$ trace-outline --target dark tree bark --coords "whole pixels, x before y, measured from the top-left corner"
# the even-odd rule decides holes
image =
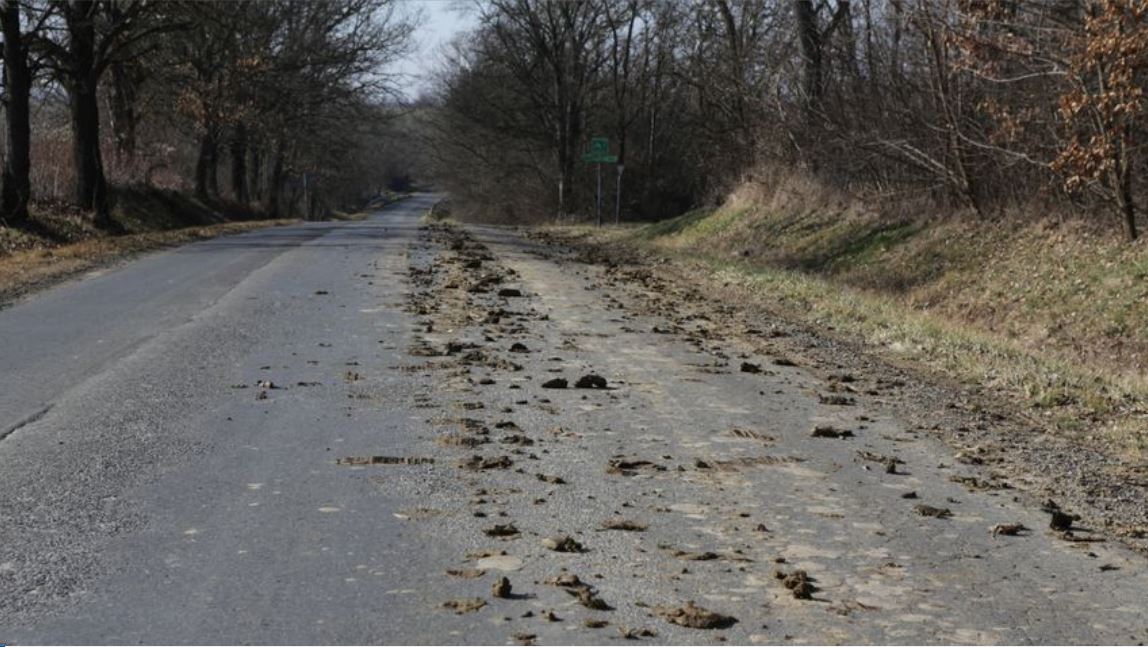
[[[234,200],[245,205],[249,200],[247,164],[247,135],[246,126],[241,122],[236,125],[234,134],[231,144],[231,181]]]
[[[137,86],[140,81],[140,65],[122,60],[114,60],[110,65],[112,77],[110,116],[115,143],[114,150],[117,162],[123,165],[131,165],[134,160],[138,116],[136,108],[137,94]],[[122,24],[126,18],[121,3],[113,1],[106,4],[106,9],[113,24]]]
[[[285,161],[285,144],[281,139],[277,145],[272,166],[267,188],[268,194],[268,203],[267,207],[268,215],[272,218],[279,218],[281,207],[281,192],[284,173]]]
[[[97,222],[103,225],[110,225],[107,196],[107,183],[104,173],[100,149],[99,120],[99,111],[95,84],[85,84],[72,90],[70,100],[73,141],[73,155],[76,174],[76,204],[82,209],[95,211]]]
[[[95,22],[98,4],[92,0],[76,0],[61,4],[69,37],[69,49],[71,69],[65,80],[69,94],[73,143],[73,154],[76,177],[75,202],[82,209],[95,211],[97,223],[102,226],[111,226],[106,182],[100,150],[100,125],[97,89],[100,69],[97,64]]]
[[[137,138],[136,132],[139,119],[136,108],[136,90],[137,82],[127,64],[120,60],[111,65],[112,82],[111,103],[111,124],[115,139],[115,152],[119,163],[129,167],[134,162]]]
[[[820,32],[812,0],[796,0],[796,12],[797,28],[802,52],[803,66],[803,87],[807,104],[812,109],[819,101],[821,88],[822,54]]]
[[[201,136],[196,168],[195,187],[196,196],[201,199],[206,199],[218,196],[218,138],[213,129],[209,126]]]
[[[1113,166],[1113,182],[1124,231],[1127,241],[1135,241],[1139,235],[1136,222],[1136,211],[1133,186],[1132,166],[1130,162],[1128,152],[1132,147],[1132,133],[1130,125],[1126,125],[1121,129],[1119,146],[1117,148],[1117,158]]]
[[[559,216],[564,216],[570,213],[574,198],[574,179],[577,156],[576,147],[581,138],[581,126],[578,111],[573,107],[568,107],[561,122],[557,139],[558,143],[557,157],[560,171],[559,186]]]
[[[249,182],[250,192],[249,199],[260,203],[263,199],[263,157],[261,149],[258,144],[250,147],[250,161],[249,174],[250,178]]]
[[[825,43],[836,29],[849,18],[850,8],[850,0],[838,0],[836,9],[829,23],[823,30],[820,25],[817,14],[820,7],[816,10],[812,0],[796,0],[795,12],[803,62],[803,84],[808,113],[811,115],[819,110],[823,91],[823,56]]]
[[[745,54],[743,50],[743,36],[740,32],[739,24],[729,3],[725,0],[719,0],[716,4],[722,17],[730,60],[730,72],[734,85],[733,101],[738,125],[747,141],[747,147],[751,152],[755,147],[754,143],[755,133],[750,124],[750,119],[748,115],[747,98],[748,93],[745,86]]]
[[[7,145],[0,192],[0,220],[10,226],[21,227],[28,225],[28,204],[30,196],[30,100],[32,77],[28,62],[27,49],[21,31],[19,3],[9,0],[0,5],[0,25],[3,33],[4,79],[7,127]]]
[[[558,216],[562,217],[577,210],[575,173],[580,159],[586,105],[591,93],[592,80],[602,63],[601,52],[593,41],[597,37],[602,9],[599,3],[580,1],[545,3],[522,2],[515,0],[491,0],[490,9],[507,17],[507,21],[493,27],[493,35],[510,53],[504,60],[510,72],[526,91],[532,106],[531,122],[543,126],[554,165],[553,176],[556,185]]]
[[[98,86],[103,73],[115,62],[124,60],[133,45],[149,37],[176,28],[174,23],[161,24],[138,31],[133,31],[158,3],[99,0],[52,0],[44,5],[46,16],[63,18],[63,36],[38,38],[32,44],[42,56],[38,59],[51,68],[68,93],[73,141],[73,158],[75,178],[74,203],[82,209],[94,211],[96,224],[106,228],[115,228],[110,216],[109,192],[101,153],[100,120],[98,97]]]
[[[984,215],[978,199],[976,177],[971,167],[964,142],[960,136],[961,123],[959,101],[954,99],[954,95],[959,95],[959,86],[954,87],[959,81],[950,74],[951,66],[944,36],[934,29],[931,20],[925,32],[931,57],[933,76],[932,87],[938,111],[944,121],[946,137],[948,141],[948,158],[945,162],[947,181],[955,195],[963,202],[979,214]]]

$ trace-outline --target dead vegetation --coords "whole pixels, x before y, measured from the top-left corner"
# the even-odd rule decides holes
[[[901,475],[931,473],[917,452],[920,428],[907,424],[891,432],[871,404],[912,388],[914,378],[808,352],[817,346],[790,324],[771,318],[742,318],[739,310],[664,264],[658,270],[601,255],[602,269],[580,270],[610,308],[655,319],[672,343],[709,355],[685,366],[705,366],[761,392],[794,379],[816,414],[784,432],[768,417],[696,425],[698,447],[685,443],[658,448],[655,434],[623,432],[594,449],[591,462],[582,451],[602,439],[603,425],[583,425],[564,416],[599,399],[621,406],[643,408],[642,401],[613,398],[640,383],[615,365],[606,371],[598,357],[571,357],[562,339],[584,336],[554,334],[562,322],[545,324],[543,317],[559,313],[531,280],[548,270],[529,263],[519,265],[528,296],[508,310],[495,290],[471,291],[477,280],[494,286],[511,275],[497,256],[504,247],[492,241],[489,249],[464,232],[440,229],[423,237],[434,241],[410,264],[413,349],[432,349],[437,358],[424,374],[426,389],[414,398],[419,402],[440,401],[451,413],[427,420],[436,428],[423,439],[443,446],[445,470],[466,487],[452,523],[463,529],[463,536],[503,548],[465,552],[468,568],[446,571],[460,595],[481,594],[504,618],[507,638],[536,640],[537,623],[566,622],[572,632],[616,627],[626,640],[655,636],[657,632],[618,625],[634,611],[692,631],[733,627],[748,605],[775,610],[782,605],[847,616],[879,609],[850,585],[848,565],[829,575],[798,557],[781,571],[794,520],[732,503],[737,498],[723,493],[732,483],[756,483],[765,474],[821,470],[827,454],[834,457],[833,470],[893,486]],[[980,526],[964,523],[976,518],[953,497],[961,485],[1006,484],[1011,475],[998,463],[993,444],[980,438],[941,458],[959,471],[921,482],[922,499],[958,510],[959,519],[947,520],[952,510],[897,498],[907,487],[890,492],[903,525],[889,532],[889,543],[906,533],[936,534],[972,528],[980,540],[1004,551],[1033,537],[1003,514]],[[726,610],[696,582],[725,581],[726,576],[759,582],[761,600],[730,601]],[[614,564],[632,566],[634,578],[655,574],[672,582],[672,597],[657,583],[653,599],[630,595]],[[569,375],[568,390],[579,376],[610,375],[607,392],[548,391],[543,385],[554,372]],[[809,513],[827,521],[854,518],[885,522],[886,510],[843,510],[826,504]],[[1051,535],[1058,540],[1084,543],[1098,540],[1077,525]],[[713,533],[697,538],[664,535],[665,528],[697,528]],[[498,448],[498,453],[476,454],[465,449],[472,442]],[[519,358],[526,368],[500,367],[494,362],[505,357]],[[745,357],[772,370],[737,370]],[[703,493],[684,498],[676,488],[686,483]],[[560,516],[569,504],[594,515]],[[526,609],[501,600],[542,600]],[[586,485],[591,479],[604,482],[611,494]],[[704,594],[706,607],[680,601]],[[930,413],[948,409],[933,399]],[[481,397],[506,388],[506,397]],[[899,567],[891,562],[878,566],[884,572]],[[687,368],[688,382],[701,381]],[[494,572],[493,580],[470,582]],[[799,495],[814,502],[817,492]],[[729,638],[742,638],[740,625]]]
[[[857,211],[841,216],[842,201],[802,205],[782,187],[779,194],[748,194],[718,211],[636,229],[595,234],[576,228],[540,230],[535,237],[572,246],[577,259],[603,265],[605,276],[620,285],[633,282],[630,307],[647,312],[675,312],[662,332],[684,334],[690,317],[726,309],[713,323],[720,334],[737,337],[764,355],[814,371],[824,367],[830,393],[891,398],[920,430],[938,434],[963,454],[1003,477],[974,476],[961,484],[977,490],[1017,487],[1018,478],[1036,497],[1058,496],[1134,546],[1148,540],[1148,517],[1137,502],[1148,490],[1140,463],[1148,446],[1148,386],[1135,373],[1143,356],[1134,352],[1101,364],[1071,331],[1105,318],[1130,316],[1107,308],[1126,292],[1121,281],[1081,281],[1055,267],[1062,244],[1083,269],[1091,253],[1104,260],[1095,271],[1125,276],[1142,252],[1139,245],[1120,244],[1113,236],[1061,234],[1053,226],[990,221],[941,223],[955,238],[923,234],[894,239],[867,239],[863,232],[880,232],[880,216]],[[928,268],[936,253],[955,260],[941,264],[942,274],[917,283],[913,291],[941,286],[1002,301],[995,317],[1019,311],[1022,323],[1045,323],[1052,335],[1068,335],[1064,345],[1004,336],[969,310],[958,320],[945,312],[946,297],[937,292],[927,310],[907,302],[905,294],[844,285],[851,272],[878,272],[898,266],[912,272]],[[982,255],[970,253],[979,228],[999,228],[1025,244],[990,246]],[[825,262],[801,267],[789,265],[778,254],[786,250]],[[871,241],[863,254],[846,245],[859,238]],[[857,380],[860,366],[870,373],[869,380]],[[1009,299],[1014,290],[1027,294],[1023,300]],[[763,243],[743,253],[754,239]]]
[[[1148,302],[1133,295],[1148,256],[1143,244],[1127,244],[1080,221],[1025,220],[1007,215],[998,220],[955,219],[927,223],[909,212],[878,202],[850,199],[798,173],[776,173],[772,185],[744,184],[719,208],[607,236],[608,241],[701,261],[720,272],[721,281],[769,298],[771,308],[796,320],[827,325],[899,360],[911,360],[969,382],[1006,392],[1022,401],[1025,412],[1069,434],[1094,434],[1116,452],[1136,456],[1148,449],[1148,385],[1148,346],[1134,322],[1148,319]],[[848,405],[851,394],[825,394],[826,404]]]
[[[233,222],[120,236],[94,235],[71,243],[57,244],[44,240],[27,243],[17,243],[12,251],[0,254],[0,305],[30,291],[46,287],[82,273],[107,266],[142,253],[195,241],[244,232],[266,227],[292,224],[294,220],[263,220],[259,221]],[[13,231],[0,228],[0,235]]]

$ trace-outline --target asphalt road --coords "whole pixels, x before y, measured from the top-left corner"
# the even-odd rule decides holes
[[[740,344],[706,335],[706,320],[684,317],[671,302],[663,313],[637,311],[635,300],[651,296],[641,284],[499,229],[475,228],[470,235],[418,223],[435,196],[417,196],[361,221],[276,228],[184,246],[46,291],[0,313],[0,643],[322,644],[327,643],[602,643],[631,638],[662,643],[1137,643],[1148,639],[1148,573],[1143,558],[1111,543],[1069,541],[1047,530],[1048,515],[1025,504],[935,440],[907,428],[878,399],[828,382]],[[679,625],[668,619],[688,601],[731,618],[710,630]],[[542,388],[553,377],[574,381],[590,372],[606,378],[608,389]],[[811,599],[798,599],[777,575],[799,570],[812,577]],[[554,552],[543,539],[570,536],[584,551]],[[584,583],[582,596],[547,581],[573,573]],[[852,431],[850,439],[813,438],[816,425]],[[990,528],[1013,522],[1032,529],[1017,536],[993,535]],[[491,585],[505,575],[514,588],[506,598],[493,595]],[[921,504],[951,512],[942,519],[919,514]],[[442,606],[473,599],[474,611]],[[743,360],[763,367],[762,372],[740,372]],[[631,530],[603,528],[625,519]]]

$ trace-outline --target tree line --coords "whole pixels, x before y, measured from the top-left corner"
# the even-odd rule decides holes
[[[384,70],[407,51],[416,18],[396,0],[326,0],[319,2],[244,0],[214,3],[142,0],[8,0],[0,2],[5,130],[3,174],[0,178],[0,223],[15,227],[30,227],[29,204],[34,200],[63,200],[93,215],[99,226],[114,227],[109,213],[114,195],[108,180],[190,190],[203,199],[225,199],[278,216],[288,212],[310,215],[357,199],[376,188],[372,169],[378,168],[397,80]]]
[[[1144,97],[1148,51],[1147,0],[480,0],[473,4],[478,27],[455,41],[446,55],[423,128],[440,182],[464,202],[505,218],[524,219],[533,214],[568,216],[589,212],[593,198],[593,169],[580,161],[590,137],[607,136],[619,160],[624,212],[631,218],[663,218],[718,199],[739,182],[771,168],[801,168],[832,185],[895,200],[923,196],[941,206],[986,215],[1038,199],[1099,215],[1135,239],[1145,194]]]

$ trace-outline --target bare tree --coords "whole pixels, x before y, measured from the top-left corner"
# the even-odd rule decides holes
[[[9,226],[23,227],[28,225],[28,205],[31,194],[30,174],[31,170],[31,147],[30,104],[33,79],[26,36],[22,26],[21,5],[15,0],[7,0],[0,5],[0,27],[3,33],[4,85],[4,102],[6,111],[7,143],[0,194],[0,220]]]
[[[142,56],[145,52],[132,46],[173,28],[172,24],[158,23],[145,26],[140,25],[155,5],[145,0],[53,0],[47,8],[61,19],[46,37],[36,40],[57,80],[67,90],[71,120],[73,158],[75,174],[75,203],[79,208],[95,211],[97,223],[111,227],[108,188],[101,151],[100,118],[98,95],[101,77],[111,64],[132,52],[134,56]]]

